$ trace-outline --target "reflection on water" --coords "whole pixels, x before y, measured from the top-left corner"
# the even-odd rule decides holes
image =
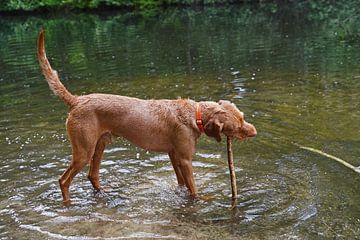
[[[293,143],[314,147],[344,159],[356,166],[360,165],[360,111],[360,45],[329,37],[326,27],[310,23],[302,28],[291,26],[305,23],[289,21],[287,26],[260,14],[249,17],[247,8],[208,9],[198,12],[191,10],[168,10],[155,19],[143,19],[130,14],[76,15],[65,18],[52,18],[0,19],[0,75],[1,93],[0,144],[2,151],[0,159],[0,237],[22,239],[110,239],[147,238],[184,239],[329,238],[353,239],[360,235],[360,200],[359,176],[333,161],[297,148]],[[166,98],[189,97],[196,100],[229,99],[236,103],[245,114],[248,121],[254,123],[259,133],[255,139],[234,145],[239,197],[235,210],[229,211],[231,191],[224,143],[219,144],[205,137],[200,140],[193,162],[196,182],[200,194],[212,196],[211,202],[191,201],[186,196],[186,190],[178,187],[168,156],[144,151],[121,139],[116,140],[105,152],[101,170],[101,183],[112,191],[98,193],[94,192],[84,171],[76,177],[71,189],[74,204],[69,208],[62,207],[58,179],[69,163],[71,151],[64,126],[67,109],[50,91],[39,71],[35,55],[37,30],[43,25],[47,32],[47,51],[53,65],[59,72],[66,86],[76,94],[95,92],[113,93],[144,98]]]

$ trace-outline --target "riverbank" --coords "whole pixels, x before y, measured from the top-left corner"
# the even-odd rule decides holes
[[[89,11],[93,12],[99,11],[110,10],[147,11],[151,11],[162,8],[173,7],[195,7],[214,6],[236,4],[258,4],[264,2],[260,0],[243,0],[239,1],[231,0],[73,0],[69,1],[57,0],[38,1],[32,0],[20,0],[16,1],[10,0],[4,0],[0,7],[0,12],[9,14],[24,13],[54,12],[61,11],[66,12],[73,11],[77,12],[82,11]]]
[[[359,12],[360,3],[356,0],[341,0],[337,1],[329,0],[301,0],[297,1],[291,0],[65,0],[16,0],[3,0],[0,6],[0,14],[32,14],[48,12],[71,12],[88,11],[92,12],[108,10],[149,11],[159,10],[170,7],[192,7],[199,8],[213,6],[244,5],[252,5],[268,11],[272,13],[276,13],[285,8],[286,10],[291,12],[295,11],[300,12],[305,15],[316,11],[323,19],[337,11],[341,11],[345,10],[345,14],[349,13],[350,18],[354,12],[359,18],[360,10]]]
[[[325,0],[317,1],[313,0],[291,1],[284,2],[279,0],[267,1],[231,1],[220,0],[196,1],[174,0],[161,1],[139,0],[97,0],[85,1],[81,0],[75,1],[62,1],[58,0],[36,1],[32,0],[28,1],[20,0],[18,1],[6,0],[0,6],[0,16],[24,17],[31,16],[51,17],[69,15],[81,13],[91,13],[99,15],[117,14],[120,12],[129,12],[133,15],[137,15],[143,17],[156,17],[165,11],[170,8],[190,8],[196,11],[206,8],[211,8],[216,12],[228,7],[245,9],[248,13],[249,17],[260,15],[269,20],[277,22],[281,25],[284,24],[289,24],[289,18],[293,22],[297,22],[301,25],[307,25],[308,23],[325,25],[333,29],[333,34],[341,40],[359,41],[360,37],[360,2],[354,0],[350,1],[343,0],[337,1]]]

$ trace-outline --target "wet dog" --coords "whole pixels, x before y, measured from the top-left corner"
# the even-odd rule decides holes
[[[112,136],[124,137],[136,145],[147,150],[168,153],[179,185],[185,185],[189,191],[191,197],[197,197],[195,184],[193,175],[192,160],[197,140],[203,132],[208,136],[221,142],[221,134],[242,140],[250,137],[254,137],[257,133],[255,127],[244,120],[244,114],[231,102],[222,100],[215,102],[210,101],[196,102],[189,99],[167,100],[145,100],[124,96],[98,93],[80,96],[72,95],[60,81],[57,72],[53,70],[46,56],[44,42],[44,33],[42,30],[38,36],[38,59],[43,73],[52,91],[63,101],[68,105],[70,109],[66,123],[67,132],[72,146],[72,159],[70,165],[60,178],[59,181],[64,203],[70,203],[69,187],[74,177],[88,164],[90,165],[88,177],[94,188],[100,191],[99,172],[100,164],[104,149],[111,141]]]

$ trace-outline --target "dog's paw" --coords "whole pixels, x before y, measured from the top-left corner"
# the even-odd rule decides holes
[[[102,187],[98,189],[97,189],[95,193],[96,195],[101,196],[106,196],[113,191],[113,188],[109,187]]]
[[[63,200],[63,203],[62,201],[64,207],[70,207],[72,204],[71,200],[69,199],[65,200]]]
[[[210,195],[196,195],[195,199],[208,202],[209,201],[211,201],[215,199],[215,197]]]

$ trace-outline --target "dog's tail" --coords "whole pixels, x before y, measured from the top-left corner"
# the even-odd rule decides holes
[[[57,73],[57,71],[53,70],[46,56],[44,40],[44,29],[39,32],[37,45],[38,49],[37,50],[38,60],[43,73],[49,85],[50,89],[64,101],[67,105],[71,107],[77,104],[77,96],[74,95],[69,92],[61,82]]]

